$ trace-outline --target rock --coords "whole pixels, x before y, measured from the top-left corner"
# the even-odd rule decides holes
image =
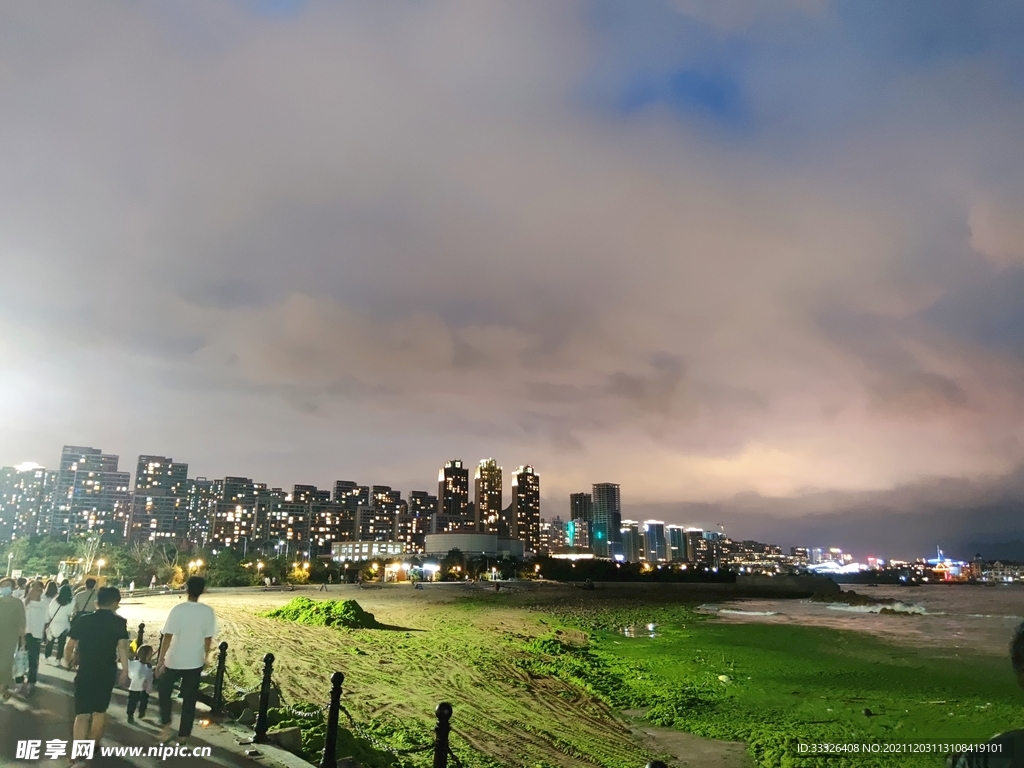
[[[244,701],[246,708],[258,711],[260,702],[260,691],[255,691],[244,696]],[[276,688],[271,688],[268,700],[268,708],[275,708],[280,706],[280,694]]]
[[[237,722],[242,725],[250,726],[256,724],[256,713],[252,710],[247,708],[238,716]]]
[[[268,731],[268,737],[271,742],[294,754],[300,754],[302,749],[301,729],[298,726],[276,730]]]
[[[247,707],[244,700],[237,700],[226,703],[223,710],[233,717],[237,719]]]

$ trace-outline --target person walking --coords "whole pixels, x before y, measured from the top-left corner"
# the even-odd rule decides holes
[[[129,586],[129,595],[132,596],[135,590],[135,583],[134,579],[130,581]]]
[[[152,590],[156,588],[157,584],[157,579],[155,574],[151,575],[150,586],[149,588]]]
[[[22,601],[13,597],[15,582],[8,577],[0,581],[0,700],[5,701],[10,698],[13,685],[13,668],[14,654],[21,644],[25,633],[25,607]]]
[[[136,710],[140,719],[145,719],[153,681],[153,670],[150,663],[153,655],[153,648],[148,645],[143,645],[137,650],[136,659],[129,662],[129,673],[130,681],[127,705],[127,722],[134,725]]]
[[[193,575],[186,583],[188,597],[186,602],[177,604],[170,612],[164,625],[155,673],[158,683],[161,728],[160,741],[171,739],[172,699],[175,684],[180,679],[182,704],[178,736],[185,739],[191,735],[201,673],[206,664],[216,629],[216,618],[212,608],[198,602],[205,589],[205,578]]]
[[[85,582],[85,589],[75,595],[72,614],[74,619],[83,614],[91,613],[97,609],[97,600],[96,579],[89,577]]]
[[[74,683],[74,698],[75,718],[73,728],[73,739],[100,741],[105,730],[106,716],[115,682],[127,688],[129,684],[128,632],[126,620],[116,613],[121,598],[120,591],[113,587],[103,587],[96,592],[96,611],[79,615],[72,624],[68,637],[66,656],[69,668],[78,668]],[[88,766],[87,762],[81,761],[71,767]],[[121,666],[120,676],[118,672],[118,661]]]
[[[23,600],[26,594],[27,578],[24,577],[19,577],[16,581],[16,585],[11,595],[17,599]]]
[[[25,605],[25,626],[24,645],[28,660],[28,669],[27,676],[18,682],[22,684],[21,691],[25,695],[33,693],[37,681],[40,652],[44,638],[47,621],[48,605],[42,599],[45,587],[41,581],[34,581],[27,586],[27,595],[24,601]]]
[[[55,598],[59,591],[59,587],[56,581],[51,579],[46,583],[46,587],[44,595],[44,600],[47,604]]]
[[[67,636],[70,629],[73,607],[73,596],[70,586],[61,586],[56,597],[50,603],[48,609],[48,619],[46,629],[46,642],[43,655],[45,659],[49,659],[56,643],[56,658],[57,666],[62,666]]]

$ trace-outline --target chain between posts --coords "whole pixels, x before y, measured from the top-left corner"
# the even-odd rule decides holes
[[[338,708],[344,714],[348,721],[352,731],[369,742],[377,749],[381,749],[390,753],[395,756],[400,756],[427,752],[434,749],[434,744],[425,745],[427,746],[399,750],[377,738],[371,733],[357,723],[349,711],[342,705]]]

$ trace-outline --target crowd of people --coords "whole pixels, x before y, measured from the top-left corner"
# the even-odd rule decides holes
[[[104,733],[107,711],[116,685],[128,690],[127,717],[129,724],[146,718],[150,692],[157,688],[159,704],[160,742],[172,739],[172,703],[175,687],[179,685],[182,701],[178,738],[191,736],[202,672],[207,663],[217,623],[212,608],[198,601],[205,590],[205,579],[194,575],[186,583],[187,600],[173,607],[166,618],[158,647],[130,643],[126,619],[117,614],[122,595],[118,587],[100,586],[90,577],[75,592],[67,579],[62,582],[5,578],[0,581],[0,702],[6,702],[14,695],[28,697],[34,692],[41,658],[74,672],[74,740],[99,740]]]

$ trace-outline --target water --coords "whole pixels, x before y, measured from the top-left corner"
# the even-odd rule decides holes
[[[627,626],[622,629],[622,634],[626,637],[632,638],[645,637],[653,638],[657,636],[656,629],[657,625],[653,623],[639,626]]]
[[[1024,619],[1024,586],[1013,585],[992,587],[928,585],[912,588],[885,586],[848,585],[843,588],[876,598],[892,598],[898,604],[887,606],[898,611],[896,615],[878,613],[883,606],[853,606],[831,603],[818,603],[807,600],[755,599],[730,601],[701,607],[702,612],[715,613],[719,621],[798,624],[868,632],[888,640],[910,645],[941,647],[955,652],[962,648],[989,655],[1005,656],[1014,630]]]

